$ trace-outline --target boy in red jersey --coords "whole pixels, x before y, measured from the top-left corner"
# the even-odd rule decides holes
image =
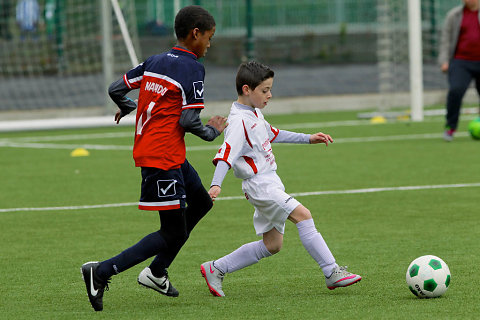
[[[215,21],[209,12],[199,6],[188,6],[179,11],[175,19],[175,30],[177,38],[177,45],[167,52],[149,58],[141,64],[127,72],[123,77],[110,85],[109,90],[110,97],[120,107],[114,118],[117,123],[126,115],[137,108],[136,127],[133,154],[136,166],[141,167],[142,181],[139,209],[159,211],[161,229],[146,236],[136,244],[110,259],[100,262],[86,262],[81,268],[90,302],[95,311],[103,311],[103,294],[112,275],[118,274],[151,257],[156,256],[151,264],[142,271],[138,277],[138,283],[167,296],[176,297],[179,293],[171,284],[166,271],[198,222],[212,208],[212,202],[197,173],[185,158],[186,154],[184,138],[185,132],[190,132],[207,141],[213,141],[225,128],[225,117],[213,116],[204,127],[201,121],[199,115],[204,106],[203,92],[204,68],[197,59],[205,55],[211,39],[215,32]],[[133,89],[140,89],[138,105],[125,95]]]

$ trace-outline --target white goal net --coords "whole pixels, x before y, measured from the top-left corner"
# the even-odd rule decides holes
[[[0,19],[0,110],[22,110],[67,108],[102,106],[106,105],[106,78],[111,78],[113,73],[128,70],[132,65],[115,15],[109,0],[96,1],[88,0],[48,0],[30,1],[0,0]],[[120,0],[119,3],[130,35],[134,43],[138,41],[135,17],[135,1]],[[105,57],[105,43],[110,43],[113,54]],[[106,3],[110,21],[102,14]],[[110,33],[105,38],[105,32]]]

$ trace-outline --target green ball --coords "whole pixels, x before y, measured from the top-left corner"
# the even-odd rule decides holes
[[[468,128],[470,134],[473,139],[480,140],[480,117],[478,117],[470,122]]]

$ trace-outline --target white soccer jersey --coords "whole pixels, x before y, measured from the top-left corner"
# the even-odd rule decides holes
[[[280,131],[273,127],[265,120],[263,115],[259,109],[247,106],[234,102],[227,121],[228,125],[224,132],[224,141],[220,149],[213,160],[215,164],[220,160],[224,161],[234,170],[234,174],[237,178],[246,179],[256,174],[260,174],[275,171],[277,168],[271,145]]]

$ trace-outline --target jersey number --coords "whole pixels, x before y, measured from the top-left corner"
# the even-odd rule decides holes
[[[151,113],[154,106],[155,106],[155,102],[150,102],[146,111],[141,114],[136,125],[137,127],[137,132],[136,130],[137,135],[141,135],[142,133],[143,128],[148,121],[149,121],[151,117]],[[145,120],[143,120],[143,118],[146,112],[146,115]]]

